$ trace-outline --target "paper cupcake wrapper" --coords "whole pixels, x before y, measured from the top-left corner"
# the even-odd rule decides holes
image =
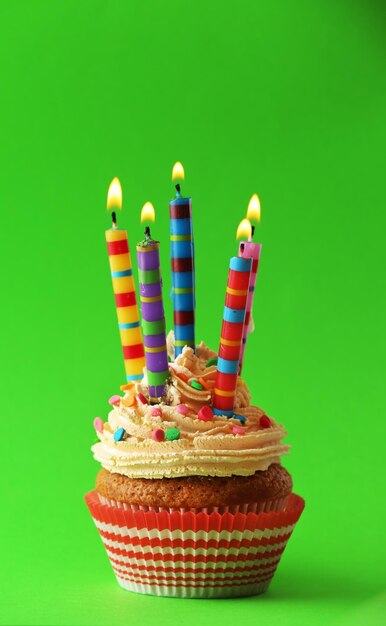
[[[123,588],[136,592],[155,595],[194,598],[216,598],[260,594],[268,588],[288,540],[304,508],[304,499],[294,494],[290,495],[285,511],[263,513],[218,513],[140,510],[119,507],[101,503],[96,490],[85,495],[85,500],[99,532],[118,582]]]
[[[99,499],[102,504],[135,511],[152,511],[159,512],[166,511],[171,513],[176,511],[182,513],[190,511],[197,513],[203,512],[209,514],[213,512],[221,513],[242,513],[246,514],[251,512],[255,513],[277,511],[281,511],[285,509],[288,501],[289,496],[284,497],[261,502],[248,503],[239,505],[199,508],[180,508],[158,507],[152,507],[140,505],[133,505],[111,499],[98,494]]]

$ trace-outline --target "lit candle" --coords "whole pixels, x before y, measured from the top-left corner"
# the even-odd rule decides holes
[[[170,229],[171,251],[172,281],[172,292],[174,315],[175,357],[181,353],[185,344],[195,349],[195,288],[193,231],[192,222],[192,205],[191,198],[182,197],[179,183],[176,183],[176,197],[170,203]],[[177,162],[173,168],[172,178],[175,182],[184,180],[184,172],[182,164]]]
[[[252,267],[250,277],[249,287],[243,333],[240,355],[239,370],[239,375],[241,373],[244,360],[245,350],[248,335],[253,329],[252,308],[253,306],[255,287],[262,244],[253,242],[254,228],[250,223],[250,219],[260,221],[261,212],[259,199],[255,193],[250,200],[247,212],[247,219],[242,220],[237,231],[237,238],[244,236],[249,240],[241,241],[239,247],[239,257],[252,259]]]
[[[118,178],[114,178],[109,187],[107,203],[107,209],[112,211],[112,228],[106,231],[106,237],[112,281],[115,298],[121,342],[123,350],[126,377],[129,382],[143,379],[143,369],[145,365],[144,351],[137,304],[127,232],[123,229],[117,227],[117,223],[115,210],[120,210],[122,206],[122,190]]]
[[[145,231],[145,239],[137,244],[137,254],[140,288],[140,295],[142,319],[142,325],[144,336],[145,353],[149,395],[152,402],[157,402],[166,395],[165,384],[169,376],[169,372],[166,339],[166,331],[162,292],[162,283],[160,270],[159,243],[151,238],[149,226]],[[141,215],[141,221],[154,221],[155,213],[152,204],[148,202],[144,205]]]
[[[232,416],[234,407],[239,367],[239,360],[245,316],[252,260],[233,256],[230,261],[222,326],[213,399],[213,410],[214,414]]]

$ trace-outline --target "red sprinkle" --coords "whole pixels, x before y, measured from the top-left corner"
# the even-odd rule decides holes
[[[270,428],[271,426],[271,422],[269,418],[265,415],[262,415],[260,419],[260,427],[263,428]]]
[[[157,407],[153,407],[151,410],[151,415],[155,417],[162,417],[162,411],[161,409]]]
[[[233,434],[238,435],[244,435],[245,433],[245,428],[236,426],[233,426],[232,429]]]
[[[143,404],[148,404],[148,400],[146,398],[142,393],[138,393],[137,395],[137,399]]]
[[[154,441],[161,442],[165,440],[165,434],[164,430],[160,429],[156,429],[152,431],[152,437]]]
[[[203,421],[209,421],[213,420],[213,414],[212,408],[206,405],[205,406],[201,407],[199,411],[198,412],[198,419],[199,419]]]
[[[114,395],[110,397],[108,401],[110,405],[111,405],[115,406],[120,404],[121,398],[122,397],[118,395]]]

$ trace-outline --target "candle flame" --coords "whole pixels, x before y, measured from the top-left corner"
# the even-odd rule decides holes
[[[173,167],[172,174],[172,180],[174,181],[176,180],[183,181],[185,177],[184,173],[184,169],[182,163],[180,162],[176,162]]]
[[[148,221],[154,222],[155,220],[155,210],[153,204],[150,202],[146,202],[143,207],[141,211],[141,222]]]
[[[236,239],[245,238],[248,240],[251,238],[252,234],[252,227],[250,222],[249,219],[245,218],[240,223],[237,230]]]
[[[247,218],[250,220],[255,220],[259,222],[260,222],[261,216],[261,207],[259,198],[257,194],[253,194],[249,202],[248,208],[247,211]]]
[[[109,187],[107,199],[107,209],[109,210],[113,209],[113,210],[117,209],[121,210],[122,206],[122,190],[121,185],[119,180],[116,176],[111,182]]]

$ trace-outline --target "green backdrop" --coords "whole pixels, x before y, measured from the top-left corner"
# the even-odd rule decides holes
[[[1,484],[1,624],[73,626],[182,623],[187,626],[211,619],[224,623],[305,624],[380,624],[383,609],[384,535],[384,303],[385,193],[382,161],[385,142],[382,11],[377,1],[228,2],[193,0],[160,2],[6,0],[0,6],[1,106],[0,186],[2,287],[1,320],[2,369]],[[82,495],[93,486],[97,468],[89,449],[94,440],[93,417],[108,414],[107,398],[118,391],[124,377],[104,236],[110,220],[104,205],[109,181],[117,174],[125,192],[121,224],[127,227],[132,248],[142,234],[138,213],[145,200],[153,201],[158,214],[154,232],[161,241],[165,295],[170,291],[168,201],[172,194],[171,166],[180,159],[187,170],[184,190],[193,197],[197,271],[197,336],[217,348],[229,258],[236,250],[235,231],[253,191],[261,196],[263,218],[256,235],[263,245],[255,308],[256,331],[249,341],[244,374],[257,403],[287,427],[292,450],[285,464],[293,474],[296,491],[306,498],[307,508],[291,540],[269,592],[263,597],[226,601],[180,601],[129,594],[118,588]],[[166,296],[166,312],[170,325],[172,308]]]

